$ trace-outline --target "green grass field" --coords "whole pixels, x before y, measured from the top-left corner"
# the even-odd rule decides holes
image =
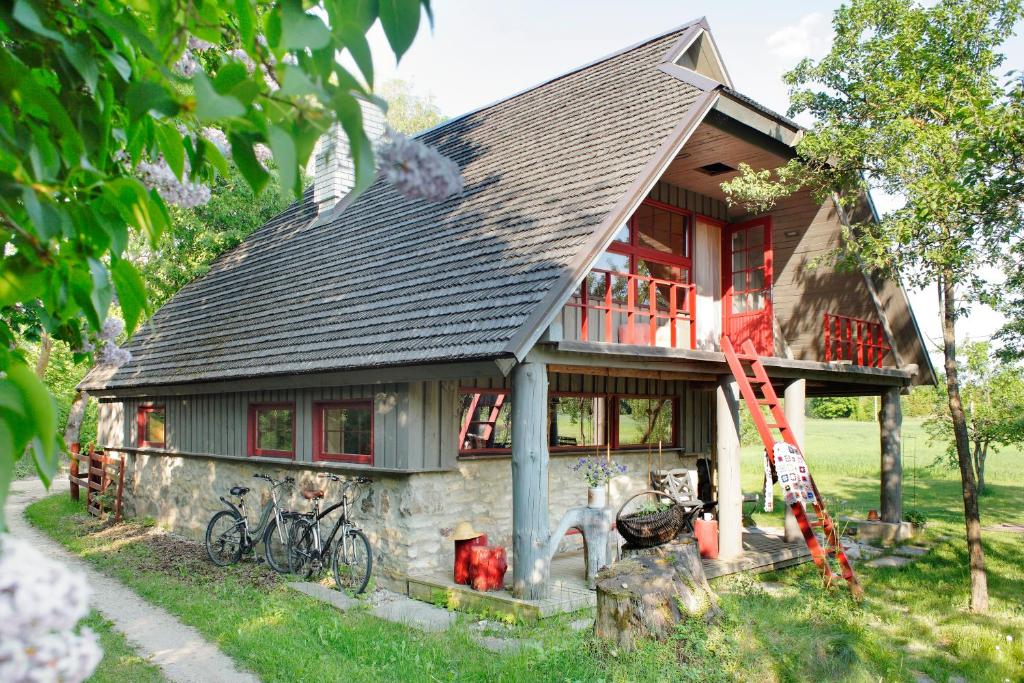
[[[30,506],[29,519],[77,553],[197,629],[265,681],[349,680],[354,681],[772,681],[915,681],[922,673],[939,682],[956,675],[972,681],[1024,681],[1024,536],[987,531],[985,538],[992,606],[988,615],[970,615],[959,484],[955,471],[927,467],[940,449],[927,446],[917,423],[906,424],[905,504],[923,511],[929,518],[925,542],[933,548],[929,555],[902,569],[857,569],[868,597],[857,606],[843,590],[824,591],[811,564],[769,575],[734,577],[715,582],[723,617],[714,626],[686,625],[667,644],[648,643],[628,655],[595,641],[589,632],[569,629],[572,616],[554,618],[537,625],[517,625],[508,632],[531,643],[525,650],[500,655],[483,649],[469,637],[469,616],[445,634],[426,634],[377,619],[359,610],[344,614],[284,587],[280,581],[252,564],[221,570],[202,561],[197,552],[177,552],[147,540],[148,528],[131,523],[108,529],[98,528],[80,506],[59,495]],[[878,505],[878,431],[873,423],[810,421],[807,430],[808,457],[824,496],[843,502],[843,511],[862,512]],[[1024,523],[1024,483],[1018,471],[1024,460],[1017,451],[991,455],[989,473],[991,491],[981,499],[985,524]],[[757,448],[744,448],[743,470],[745,490],[759,490],[762,470]],[[140,664],[128,652],[108,660],[97,680],[148,680],[130,667],[120,676],[108,667],[124,658],[126,668]],[[757,516],[762,524],[780,524],[780,513]],[[780,586],[770,594],[757,588],[763,580]]]

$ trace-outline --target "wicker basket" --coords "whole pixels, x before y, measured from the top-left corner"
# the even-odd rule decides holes
[[[657,546],[673,540],[684,526],[686,519],[685,509],[673,502],[667,509],[653,514],[645,515],[632,514],[622,515],[623,511],[630,502],[640,496],[651,494],[665,498],[664,492],[649,490],[634,495],[623,503],[616,516],[616,528],[622,537],[633,547],[644,548]]]

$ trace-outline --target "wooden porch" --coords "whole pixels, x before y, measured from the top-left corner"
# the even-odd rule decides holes
[[[512,566],[506,575],[507,583],[503,590],[483,593],[453,582],[450,571],[426,575],[411,576],[407,578],[407,592],[410,597],[434,603],[442,603],[456,610],[513,616],[523,620],[534,620],[596,607],[596,592],[586,587],[583,551],[555,555],[551,562],[550,585],[546,596],[538,600],[526,600],[515,598],[511,591]],[[703,560],[704,570],[709,580],[741,572],[760,573],[788,567],[811,561],[810,554],[804,542],[788,543],[782,538],[782,529],[762,529],[754,527],[743,530],[743,554],[731,560]]]

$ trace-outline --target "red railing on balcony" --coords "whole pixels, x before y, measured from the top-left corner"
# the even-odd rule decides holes
[[[884,360],[890,349],[882,324],[861,319],[824,313],[824,333],[825,361],[849,361],[853,364],[874,367],[882,367]]]
[[[696,345],[695,308],[696,300],[694,285],[640,275],[593,269],[587,277],[566,307],[579,310],[578,327],[579,340],[694,349]]]

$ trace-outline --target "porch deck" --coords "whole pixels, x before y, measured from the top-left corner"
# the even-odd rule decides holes
[[[538,601],[521,600],[512,596],[509,584],[503,590],[483,593],[453,582],[450,571],[407,577],[407,592],[410,597],[430,602],[443,602],[457,610],[476,611],[508,615],[527,620],[533,620],[594,607],[596,603],[596,592],[586,588],[584,562],[582,551],[556,555],[551,564],[551,586],[547,597]],[[743,555],[732,560],[702,560],[708,580],[741,572],[759,573],[792,566],[810,561],[810,554],[804,542],[788,543],[781,537],[781,530],[750,528],[743,532]],[[510,566],[507,577],[511,581],[512,571]]]

